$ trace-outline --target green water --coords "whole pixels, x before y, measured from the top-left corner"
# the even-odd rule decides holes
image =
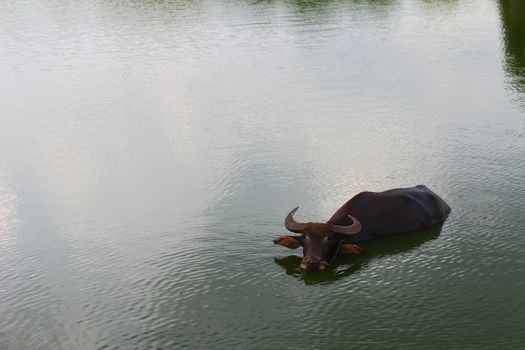
[[[525,6],[522,1],[454,0],[430,1],[74,1],[0,1],[0,349],[401,349],[522,349],[525,338],[525,67]],[[338,258],[328,272],[305,274],[298,269],[300,252],[273,245],[272,238],[285,233],[282,220],[291,208],[301,205],[298,221],[326,220],[347,200],[362,190],[378,191],[423,183],[444,198],[453,210],[443,227],[364,243],[366,255]]]

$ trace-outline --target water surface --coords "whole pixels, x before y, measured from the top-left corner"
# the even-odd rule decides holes
[[[519,1],[410,1],[76,1],[7,1],[0,2],[0,299],[0,349],[56,349],[167,349],[171,348],[230,349],[436,349],[521,348],[525,338],[525,211],[522,203],[525,195],[525,36],[524,5]],[[367,254],[338,259],[330,271],[307,275],[298,270],[299,253],[272,244],[272,238],[285,232],[282,222],[289,209],[301,205],[298,220],[326,220],[348,199],[362,190],[377,191],[424,183],[448,202],[454,211],[443,227],[362,244]]]

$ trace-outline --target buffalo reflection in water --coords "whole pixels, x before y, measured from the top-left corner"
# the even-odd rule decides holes
[[[275,263],[284,269],[288,275],[291,275],[303,281],[308,285],[334,282],[352,274],[364,267],[373,260],[386,256],[407,252],[421,245],[438,237],[442,228],[442,223],[427,229],[378,238],[360,243],[361,246],[365,249],[365,253],[361,255],[338,255],[326,270],[313,272],[306,272],[300,269],[301,256],[292,255],[282,258],[274,258]]]

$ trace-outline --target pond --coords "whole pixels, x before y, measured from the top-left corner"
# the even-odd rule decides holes
[[[436,349],[521,348],[525,339],[525,206],[525,4],[518,0],[272,1],[22,1],[6,0],[0,6],[0,349]],[[300,252],[273,245],[272,239],[285,233],[284,218],[293,207],[302,206],[296,217],[299,221],[326,220],[347,200],[362,190],[376,191],[425,184],[447,201],[453,211],[442,227],[364,243],[365,255],[338,258],[328,271],[307,274],[299,270]]]

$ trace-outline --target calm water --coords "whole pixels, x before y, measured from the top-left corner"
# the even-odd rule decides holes
[[[525,4],[521,0],[375,1],[57,1],[0,1],[0,349],[348,349],[521,349],[525,339]],[[272,238],[285,232],[282,222],[289,209],[301,205],[298,220],[326,220],[350,197],[363,190],[381,190],[424,183],[447,200],[454,211],[442,228],[365,243],[366,255],[338,259],[330,272],[303,274],[298,267],[300,253],[272,245]]]

